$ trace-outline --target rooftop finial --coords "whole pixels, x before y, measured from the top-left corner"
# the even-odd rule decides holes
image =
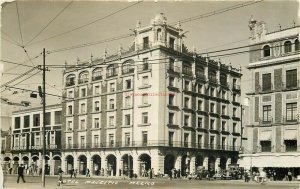
[[[280,23],[278,24],[279,30],[281,30],[281,24]]]
[[[80,61],[79,57],[77,57],[77,63],[76,61],[77,65],[78,65]]]
[[[107,55],[107,51],[105,47],[103,55],[103,59],[106,59]]]
[[[136,26],[136,28],[140,28],[141,24],[140,20],[138,20]]]

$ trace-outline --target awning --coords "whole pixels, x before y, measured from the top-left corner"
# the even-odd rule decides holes
[[[259,136],[260,140],[261,141],[270,141],[271,139],[271,131],[265,131],[260,133],[260,138]]]
[[[284,133],[284,140],[297,140],[297,130],[285,130]]]

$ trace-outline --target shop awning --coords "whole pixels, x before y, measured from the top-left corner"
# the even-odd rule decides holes
[[[297,130],[285,130],[284,133],[284,140],[297,140]]]
[[[271,139],[271,131],[265,131],[260,133],[260,138],[259,136],[260,140],[261,141],[270,141]]]

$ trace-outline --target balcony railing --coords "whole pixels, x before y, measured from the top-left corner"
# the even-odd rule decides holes
[[[220,145],[212,144],[214,145],[193,142],[179,141],[159,140],[152,140],[148,141],[135,141],[127,142],[129,141],[115,142],[91,143],[87,143],[83,145],[79,144],[66,144],[62,147],[65,149],[88,149],[109,148],[120,148],[125,147],[123,148],[130,147],[156,147],[160,146],[169,147],[176,147],[189,148],[206,149],[211,150],[209,149],[218,150],[236,151],[240,148],[238,146]]]
[[[152,43],[148,42],[149,43],[145,43],[137,44],[136,47],[136,51],[142,50],[146,50],[151,48],[152,47]]]
[[[122,70],[122,74],[134,73],[134,68],[130,68],[128,69],[124,69]]]
[[[43,145],[36,145],[34,146],[27,146],[29,147],[25,146],[16,146],[12,147],[12,150],[24,150],[22,151],[27,150],[41,150],[43,149]],[[46,149],[50,150],[53,149],[58,149],[58,146],[55,144],[48,144],[50,145],[46,145]]]
[[[74,80],[70,80],[66,82],[66,87],[75,85],[75,81]]]
[[[88,82],[88,78],[82,78],[78,80],[79,85],[80,84],[87,83]]]
[[[151,70],[152,65],[148,63],[144,63],[140,65],[138,65],[138,72],[144,71]]]
[[[102,80],[101,79],[103,78],[102,75],[97,75],[99,76],[94,76],[92,77],[92,81]]]
[[[201,80],[206,81],[206,76],[203,74],[197,74],[196,77],[196,79],[200,79]]]

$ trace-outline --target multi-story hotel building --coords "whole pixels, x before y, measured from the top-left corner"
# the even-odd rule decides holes
[[[264,168],[276,172],[277,179],[283,179],[289,170],[296,176],[300,174],[300,131],[299,114],[300,84],[299,80],[300,70],[300,49],[299,40],[300,26],[295,26],[288,28],[273,32],[267,32],[265,23],[252,19],[250,22],[251,35],[250,40],[250,63],[247,68],[251,71],[251,90],[248,94],[250,101],[250,124],[246,126],[247,129],[248,147],[241,156],[241,161],[244,166],[250,168],[255,167]]]
[[[182,174],[195,171],[200,165],[211,171],[226,169],[228,165],[237,163],[238,153],[241,139],[240,108],[240,69],[236,69],[231,66],[199,56],[194,52],[189,52],[183,44],[183,32],[179,24],[175,26],[167,25],[164,14],[159,14],[151,22],[149,26],[143,27],[138,23],[135,29],[134,45],[127,51],[120,48],[119,53],[109,56],[106,51],[102,58],[94,59],[71,66],[66,66],[63,77],[64,81],[63,95],[68,98],[63,101],[62,142],[62,167],[67,172],[73,169],[77,169],[79,174],[84,174],[88,168],[92,174],[102,173],[114,176],[123,173],[127,175],[129,169],[138,175],[142,175],[151,168],[156,172],[168,173],[172,168],[181,169]]]
[[[2,144],[3,150],[1,154],[2,156],[4,171],[12,167],[12,173],[17,173],[17,168],[20,163],[24,164],[27,172],[31,166],[39,175],[42,167],[42,154],[43,140],[42,136],[43,118],[43,110],[41,106],[37,108],[31,108],[13,112],[12,115],[12,127],[2,138]],[[61,155],[60,151],[61,147],[61,123],[62,117],[61,104],[56,105],[51,105],[46,107],[46,112],[45,129],[46,133],[45,137],[46,145],[46,174],[53,174],[57,173],[57,167],[61,165]]]

